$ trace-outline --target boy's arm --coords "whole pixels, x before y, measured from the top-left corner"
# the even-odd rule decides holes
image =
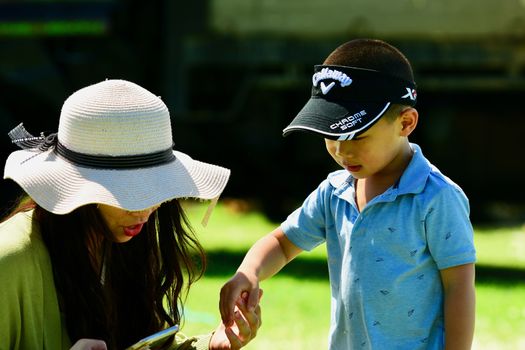
[[[290,261],[298,255],[302,250],[291,242],[286,236],[281,228],[279,227],[256,242],[249,250],[234,276],[221,288],[220,297],[220,311],[223,322],[226,326],[230,326],[233,322],[233,312],[236,301],[243,292],[248,292],[248,310],[252,311],[257,306],[259,299],[259,282],[274,275]]]
[[[471,349],[474,331],[475,317],[475,288],[474,284],[475,276],[475,269],[474,264],[466,264],[441,270],[441,275],[444,291],[445,338],[445,350],[467,349]]]

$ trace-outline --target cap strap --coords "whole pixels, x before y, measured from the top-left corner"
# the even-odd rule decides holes
[[[210,217],[213,211],[213,210],[217,204],[219,197],[219,196],[212,198],[210,204],[209,204],[205,214],[201,222],[202,227],[206,227],[208,223]]]

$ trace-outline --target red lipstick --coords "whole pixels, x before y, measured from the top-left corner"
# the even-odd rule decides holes
[[[142,229],[144,224],[142,223],[140,224],[129,226],[124,227],[124,234],[129,237],[133,237],[137,235],[141,232]]]

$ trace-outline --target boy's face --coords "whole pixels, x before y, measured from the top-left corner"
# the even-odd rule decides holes
[[[337,163],[351,173],[354,178],[361,179],[383,175],[387,176],[398,172],[403,163],[403,153],[406,149],[408,142],[406,137],[413,129],[408,130],[403,113],[394,120],[383,117],[368,130],[354,139],[345,141],[337,141],[325,139],[326,147],[329,153]],[[417,111],[416,114],[416,123],[417,121]]]

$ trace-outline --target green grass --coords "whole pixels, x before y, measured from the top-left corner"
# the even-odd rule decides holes
[[[330,294],[324,245],[309,253],[303,253],[277,275],[261,284],[265,294],[261,301],[263,324],[256,338],[245,348],[250,349],[326,349],[330,315]],[[477,307],[474,349],[493,349],[504,350],[525,349],[525,251],[525,232],[522,227],[500,229],[476,229],[475,240],[478,254],[477,277]],[[199,223],[206,210],[205,205],[187,205],[189,216],[209,257],[209,265],[206,275],[192,288],[186,304],[186,317],[183,331],[187,334],[202,334],[212,330],[219,324],[218,303],[220,286],[233,274],[248,248],[258,239],[276,227],[276,223],[269,222],[264,216],[256,212],[241,213],[223,205],[216,206],[207,228],[202,228]]]
[[[479,261],[486,265],[497,266],[512,267],[525,269],[525,229],[522,227],[515,227],[511,228],[482,228],[476,229],[475,241],[478,254]]]
[[[478,259],[477,266],[477,281],[476,285],[477,299],[475,344],[477,349],[501,349],[506,350],[525,349],[525,227],[510,227],[506,228],[475,228],[475,241]]]
[[[475,349],[481,349],[508,350],[525,349],[525,280],[519,284],[513,285],[481,284],[477,283],[477,307],[475,339]]]

